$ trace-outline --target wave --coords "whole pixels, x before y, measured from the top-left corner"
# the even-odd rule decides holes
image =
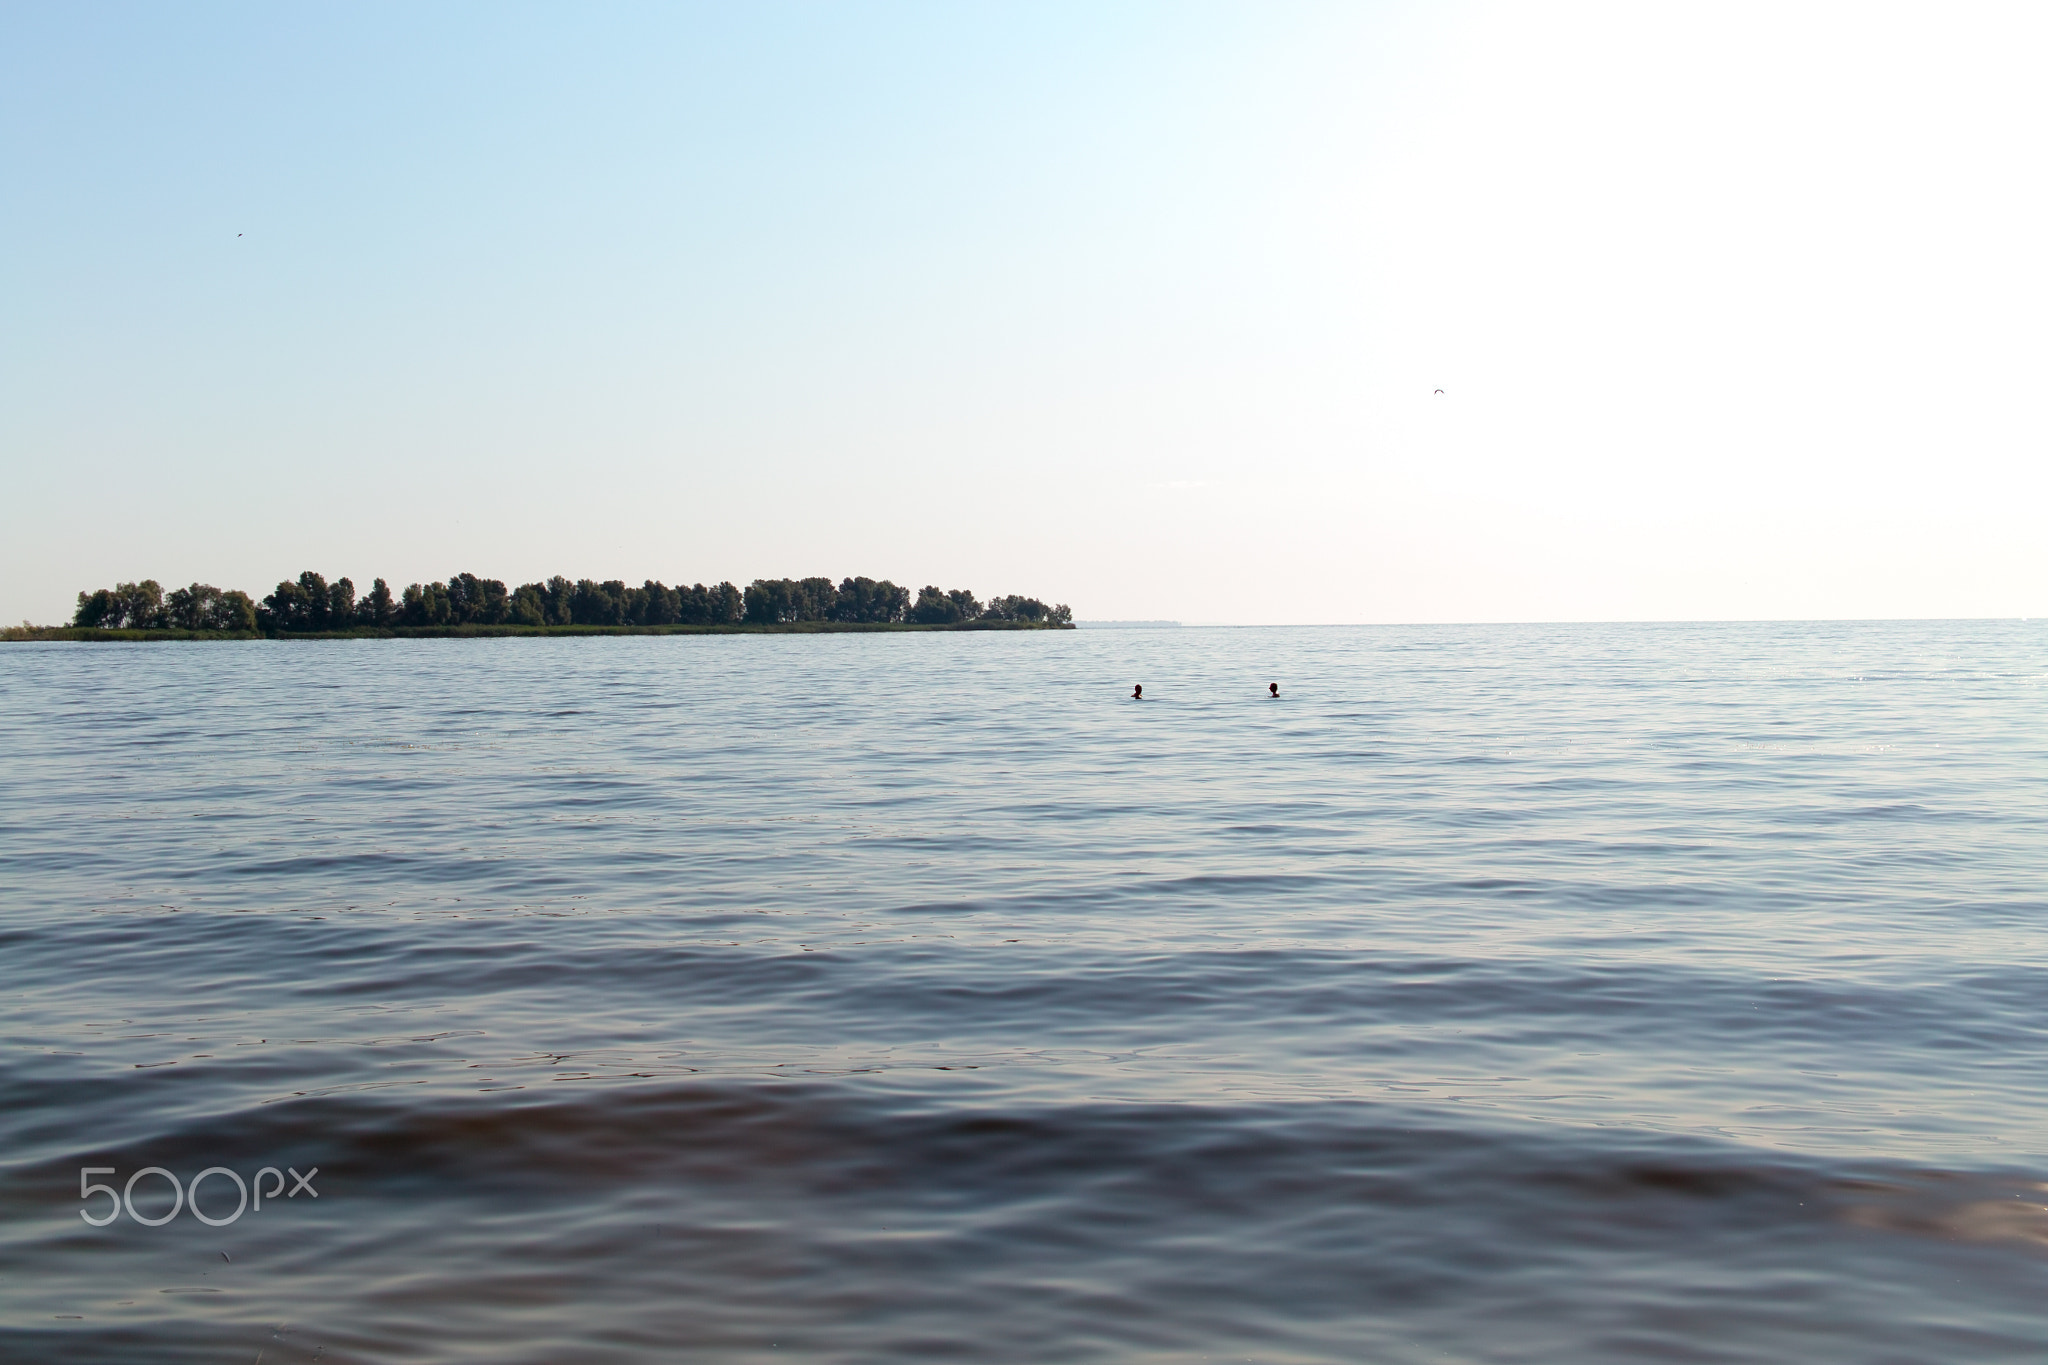
[[[2041,1347],[2036,1291],[2048,1257],[2043,1185],[2020,1172],[1844,1166],[1644,1133],[1453,1127],[1392,1107],[1349,1104],[944,1106],[848,1085],[644,1084],[586,1087],[571,1095],[315,1099],[193,1120],[8,1172],[0,1269],[38,1266],[39,1302],[82,1309],[79,1325],[29,1335],[80,1359],[165,1360],[231,1343],[247,1349],[294,1294],[295,1346],[333,1359],[654,1360],[687,1341],[720,1358],[896,1359],[935,1351],[974,1360],[1185,1358],[1221,1348],[1269,1359],[1407,1359],[1477,1347],[1485,1314],[1513,1312],[1524,1355],[1487,1349],[1485,1358],[1616,1361],[1699,1352],[1698,1329],[1725,1304],[1744,1308],[1714,1330],[1713,1358],[1756,1359],[1798,1323],[1816,1344],[1807,1359],[1851,1359],[1873,1314],[1902,1358],[2020,1360]],[[191,1223],[89,1230],[72,1220],[77,1166],[112,1166],[122,1175],[144,1162],[189,1175],[205,1165],[318,1167],[319,1196],[214,1229]],[[1939,1265],[1968,1281],[1910,1285]]]

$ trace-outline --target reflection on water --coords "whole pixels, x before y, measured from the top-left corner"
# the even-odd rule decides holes
[[[0,651],[0,1028],[0,1358],[93,1361],[1040,1360],[2039,1361],[2048,1347],[2048,1052],[2044,1040],[2043,631],[2021,622],[1876,625],[1111,631],[1019,636],[743,637],[12,648]],[[260,1169],[318,1176],[225,1224],[80,1220],[80,1168],[119,1188],[145,1166],[206,1181],[201,1211],[223,1218]],[[141,1219],[171,1210],[165,1176],[132,1187]]]

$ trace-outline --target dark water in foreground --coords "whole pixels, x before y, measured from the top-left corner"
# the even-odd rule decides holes
[[[81,1362],[1173,1361],[2030,1362],[2048,1355],[2048,627],[2015,623],[1245,630],[0,648],[0,1359]],[[228,1225],[81,1221],[80,1168],[119,1188],[139,1169],[319,1172]],[[132,1188],[141,1218],[171,1211],[169,1182],[150,1174]],[[234,1212],[233,1180],[211,1175],[199,1195],[211,1218]]]

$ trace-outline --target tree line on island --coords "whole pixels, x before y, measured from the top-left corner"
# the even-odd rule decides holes
[[[285,581],[259,602],[244,592],[197,583],[166,593],[154,579],[79,594],[72,625],[80,628],[303,633],[462,626],[721,627],[790,625],[800,623],[963,625],[977,622],[1070,627],[1071,608],[1013,594],[980,601],[969,590],[924,586],[916,596],[893,582],[862,577],[755,580],[743,590],[728,582],[670,587],[652,579],[635,588],[620,580],[571,580],[558,576],[508,589],[504,581],[463,573],[442,582],[409,585],[395,596],[382,577],[361,598],[347,576],[331,582],[311,570]]]

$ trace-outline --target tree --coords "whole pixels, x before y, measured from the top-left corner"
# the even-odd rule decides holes
[[[301,573],[296,581],[284,580],[259,604],[254,604],[255,624],[266,630],[282,632],[300,632],[349,629],[357,623],[357,612],[354,584],[344,576],[330,586],[321,574],[309,570]],[[240,620],[238,609],[224,608],[228,618]],[[384,591],[384,604],[388,607],[389,593],[387,587]]]
[[[841,589],[835,587],[829,578],[811,577],[803,579],[755,580],[744,592],[744,620],[756,624],[781,624],[842,619]]]
[[[354,585],[348,577],[344,576],[336,580],[329,588],[327,598],[327,628],[337,630],[348,630],[357,624],[357,610]]]
[[[837,589],[832,614],[832,620],[851,623],[868,620],[869,603],[876,585],[873,579],[848,577],[843,580]]]
[[[565,577],[558,575],[550,578],[546,585],[549,603],[549,625],[567,625],[573,621],[572,608],[574,585]]]
[[[983,613],[985,619],[1051,624],[1071,624],[1071,610],[1064,606],[1048,606],[1039,599],[1014,595],[992,598]]]
[[[258,606],[258,615],[262,629],[274,631],[296,631],[308,629],[306,622],[310,619],[310,607],[304,587],[299,583],[284,579]]]
[[[901,621],[909,607],[909,596],[906,590],[887,580],[877,581],[863,577],[846,579],[839,585],[830,619],[847,622],[882,623]]]
[[[154,579],[146,579],[139,582],[118,585],[116,592],[123,602],[124,625],[132,629],[154,629],[163,627],[163,596],[161,586]]]
[[[530,583],[522,585],[512,593],[508,606],[508,619],[515,624],[538,627],[548,624],[548,604],[543,585]]]
[[[798,585],[791,579],[766,580],[756,579],[744,591],[744,607],[745,619],[748,623],[760,625],[787,623],[795,620],[798,606]]]
[[[164,628],[195,631],[253,631],[258,628],[258,607],[247,594],[238,590],[223,591],[210,585],[195,583],[165,595],[153,592],[154,582],[147,580],[140,584],[124,584],[114,589],[79,595],[79,610],[73,624],[139,628]],[[161,603],[153,609],[150,604],[153,599]]]
[[[797,611],[795,619],[801,621],[823,621],[832,619],[837,600],[838,592],[831,579],[824,577],[806,577],[798,583],[795,595]]]
[[[372,589],[363,599],[357,609],[357,624],[383,628],[387,628],[396,622],[397,608],[387,581],[379,577],[374,580]]]
[[[306,570],[298,578],[300,621],[294,628],[302,630],[324,630],[329,628],[331,621],[329,587],[322,575]]]
[[[448,580],[445,590],[449,606],[449,621],[454,624],[501,624],[508,616],[509,602],[505,585],[501,580],[479,578],[471,573],[461,573]]]
[[[697,625],[711,624],[711,609],[710,592],[701,582],[693,586],[679,586],[675,589],[677,618],[678,624]]]
[[[145,579],[138,583],[122,584],[117,587],[117,594],[122,600],[125,626],[132,629],[155,629],[163,626],[162,605],[163,594],[160,586],[154,579]]]
[[[452,615],[447,591],[440,583],[411,584],[403,591],[399,612],[400,623],[409,626],[441,626],[450,624]]]
[[[570,599],[570,622],[579,625],[614,625],[629,624],[627,590],[623,580],[610,580],[600,583],[584,578],[575,584]]]
[[[929,625],[950,624],[958,619],[957,607],[945,593],[934,585],[926,585],[920,591],[917,599],[909,613],[910,620],[916,623]]]
[[[208,628],[226,631],[249,632],[258,629],[257,605],[246,593],[239,590],[228,590],[213,602]]]
[[[640,590],[635,617],[637,623],[649,625],[671,625],[681,622],[683,606],[683,590],[667,588],[658,581],[649,579]]]
[[[222,596],[221,589],[195,582],[185,588],[174,590],[166,596],[164,609],[165,621],[171,628],[194,631],[211,629],[217,603]]]
[[[924,586],[913,603],[909,591],[888,580],[849,578],[756,579],[743,591],[730,582],[670,587],[652,578],[633,588],[618,580],[570,580],[560,575],[507,592],[504,582],[461,572],[444,583],[409,584],[397,601],[382,577],[361,600],[347,576],[330,583],[311,570],[282,582],[258,604],[243,593],[195,583],[166,595],[154,579],[78,594],[73,625],[91,628],[159,628],[297,633],[327,630],[480,624],[625,626],[780,624],[816,622],[958,624],[977,620],[1071,626],[1071,609],[1016,595],[996,596],[985,606],[968,590]]]
[[[910,610],[910,619],[921,624],[953,624],[968,620],[978,619],[982,613],[981,605],[969,590],[959,589],[944,592],[933,585],[926,585],[920,592],[915,604]]]
[[[720,625],[738,624],[744,617],[744,599],[740,589],[729,581],[724,581],[709,591],[711,614],[710,623]]]
[[[138,582],[122,583],[113,588],[78,593],[73,625],[108,629],[159,629],[167,624],[164,597],[160,585],[154,580],[145,579]]]
[[[101,628],[107,626],[108,620],[117,610],[113,595],[109,590],[103,589],[89,593],[82,591],[77,594],[77,605],[72,624],[84,628]]]
[[[508,606],[508,619],[521,624],[554,626],[571,624],[573,619],[572,608],[576,585],[564,577],[556,576],[545,581],[524,584],[513,594]]]

